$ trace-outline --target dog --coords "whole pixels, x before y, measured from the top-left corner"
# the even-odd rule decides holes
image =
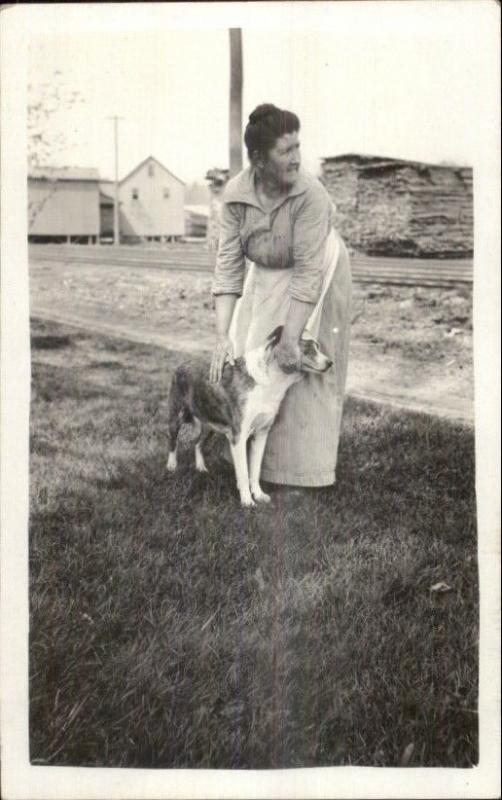
[[[202,443],[211,429],[223,433],[229,441],[241,504],[246,507],[254,506],[258,502],[269,502],[270,498],[260,487],[259,480],[262,461],[268,435],[285,394],[292,385],[302,379],[307,372],[322,373],[331,367],[332,361],[322,352],[318,342],[305,334],[299,341],[301,357],[298,369],[291,372],[282,371],[273,353],[281,337],[283,326],[279,326],[268,337],[265,344],[236,359],[234,364],[225,363],[221,380],[217,383],[210,381],[208,361],[192,360],[178,367],[173,375],[169,396],[169,450],[167,468],[171,473],[177,469],[177,439],[182,423],[193,423],[196,429],[195,460],[196,469],[201,472],[207,471],[202,452]],[[251,438],[248,460],[248,442]]]

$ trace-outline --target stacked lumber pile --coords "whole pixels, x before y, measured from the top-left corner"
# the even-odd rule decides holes
[[[322,180],[337,206],[337,227],[351,248],[369,255],[385,255],[445,258],[473,257],[473,211],[472,168],[427,164],[387,158],[346,155],[323,159]]]

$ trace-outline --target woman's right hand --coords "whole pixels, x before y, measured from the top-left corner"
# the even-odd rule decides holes
[[[219,382],[222,376],[223,368],[226,360],[228,360],[230,364],[234,365],[234,355],[232,342],[228,336],[221,336],[218,339],[212,355],[209,378],[213,382]]]

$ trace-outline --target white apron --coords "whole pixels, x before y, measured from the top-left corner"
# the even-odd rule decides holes
[[[262,267],[250,261],[248,268],[242,294],[235,306],[229,332],[229,336],[233,344],[235,357],[241,356],[246,352],[263,344],[270,333],[278,326],[284,324],[289,310],[290,300],[288,289],[292,268],[274,269]],[[321,312],[326,293],[331,283],[338,261],[340,250],[340,244],[332,229],[326,242],[322,268],[324,276],[320,297],[304,329],[304,333],[316,339],[319,335]]]
[[[323,260],[323,283],[320,297],[306,325],[306,332],[318,340],[323,350],[333,362],[333,367],[321,375],[310,373],[288,390],[269,434],[262,465],[261,478],[267,482],[300,486],[325,486],[334,483],[347,368],[350,316],[351,284],[349,257],[343,241],[332,231],[327,238]],[[229,332],[236,357],[264,343],[271,332],[285,321],[290,304],[289,283],[293,268],[281,270],[261,267],[257,264],[249,264],[242,296],[236,304]]]

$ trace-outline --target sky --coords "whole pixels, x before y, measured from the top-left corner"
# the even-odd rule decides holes
[[[257,103],[270,102],[296,112],[300,118],[303,161],[306,168],[318,173],[321,158],[351,152],[433,162],[449,161],[464,165],[472,164],[477,143],[475,119],[483,117],[482,77],[487,74],[484,51],[473,32],[473,3],[399,3],[350,3],[244,4],[261,13],[237,19],[243,30],[243,123]],[[79,6],[87,13],[78,24],[79,5],[44,7],[44,24],[33,23],[29,30],[29,80],[34,98],[43,95],[43,83],[57,85],[64,96],[74,91],[79,100],[69,109],[54,112],[46,119],[53,134],[61,133],[64,144],[50,155],[53,165],[96,167],[104,179],[114,177],[113,125],[109,117],[119,114],[119,174],[121,178],[147,156],[153,155],[185,182],[202,181],[209,167],[228,167],[229,39],[226,24],[234,24],[228,15],[213,15],[207,27],[193,2],[182,20],[170,4],[157,4],[157,13],[139,3],[113,7],[114,18],[104,13],[111,7]],[[117,9],[123,9],[124,24],[118,24]]]

